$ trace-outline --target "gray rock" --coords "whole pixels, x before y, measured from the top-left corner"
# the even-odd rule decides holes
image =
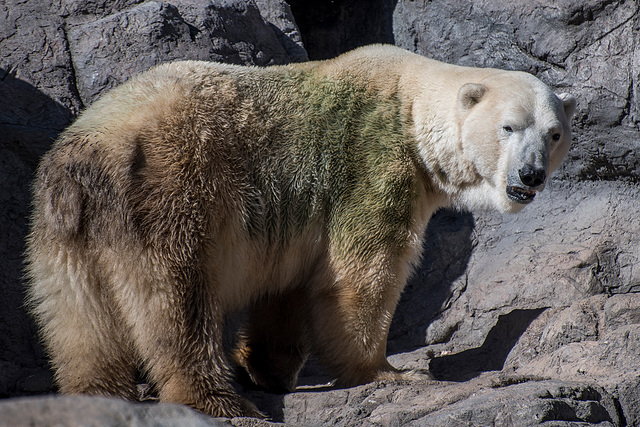
[[[613,396],[600,387],[591,384],[562,381],[534,381],[521,384],[513,384],[494,373],[460,384],[434,381],[410,384],[398,382],[371,384],[344,390],[318,389],[286,395],[278,404],[272,399],[271,412],[278,412],[278,405],[283,405],[280,421],[286,425],[385,426],[413,425],[418,426],[449,426],[472,425],[523,426],[546,423],[559,426],[561,422],[582,423],[569,425],[588,425],[613,426],[622,424]],[[78,426],[82,425],[101,426],[121,425],[140,426],[149,425],[178,426],[219,426],[228,425],[254,427],[277,425],[272,422],[247,418],[213,419],[180,405],[148,403],[130,403],[115,399],[83,396],[47,396],[0,401],[0,426]],[[629,420],[635,414],[628,413]]]
[[[15,399],[11,401],[0,401],[0,426],[12,427],[29,426],[47,427],[62,426],[70,427],[81,426],[124,426],[139,427],[153,425],[171,427],[219,427],[233,425],[229,422],[210,418],[182,405],[138,403],[134,404],[117,399],[81,396],[70,397],[66,396],[49,396],[45,397]]]
[[[533,204],[517,215],[503,215],[492,213],[478,214],[475,218],[473,233],[462,245],[458,240],[460,234],[451,234],[451,240],[459,252],[463,247],[473,248],[463,269],[459,269],[460,276],[451,281],[439,282],[448,294],[444,297],[434,295],[445,305],[425,330],[426,344],[436,344],[446,341],[448,350],[479,347],[500,316],[516,310],[536,310],[551,307],[569,307],[573,302],[601,293],[624,293],[636,289],[640,283],[640,270],[631,267],[639,258],[640,238],[635,230],[640,230],[640,218],[637,214],[640,188],[621,183],[607,182],[598,183],[580,182],[569,184],[554,180]],[[428,277],[420,283],[411,283],[403,296],[398,316],[403,319],[403,304],[426,297],[420,287],[425,282],[427,289],[439,286]],[[425,320],[407,318],[402,329],[414,329]],[[441,263],[462,259],[454,254],[452,258],[446,258],[447,252],[436,247],[435,251],[443,256]],[[445,233],[441,237],[445,243],[449,235]],[[581,325],[585,332],[592,327]]]
[[[640,182],[640,137],[636,128],[624,126],[620,126],[612,128],[590,127],[577,129],[574,139],[575,143],[569,154],[566,162],[559,172],[564,179],[574,179],[594,181],[621,181],[633,184]]]
[[[584,383],[557,381],[533,381],[520,384],[511,384],[495,374],[489,374],[461,384],[442,382],[414,383],[411,387],[400,383],[372,384],[345,390],[319,392],[299,392],[285,397],[284,421],[287,425],[386,426],[474,426],[489,425],[504,426],[559,425],[563,422],[574,422],[566,425],[588,425],[615,426],[621,424],[614,397],[601,387]]]
[[[184,44],[192,44],[191,27],[183,20],[175,6],[151,1],[120,12],[113,13],[103,18],[73,26],[68,29],[69,45],[77,80],[78,90],[84,105],[89,105],[103,93],[123,82],[132,75],[141,72],[162,61],[180,59]],[[196,46],[196,51],[202,50],[201,46]],[[197,52],[204,56],[207,52]]]
[[[640,377],[640,329],[639,325],[630,325],[603,334],[600,340],[576,342],[567,344],[547,353],[542,351],[528,363],[514,368],[513,372],[518,375],[551,378],[573,381],[593,381],[612,391],[620,384],[629,379]]]
[[[640,294],[626,294],[622,295],[614,295],[610,298],[608,298],[603,308],[604,313],[603,326],[608,329],[613,329],[620,326],[624,326],[632,324],[640,324]]]
[[[627,378],[617,386],[614,393],[619,403],[623,419],[628,426],[636,426],[640,425],[640,378],[637,377],[633,378]]]
[[[229,0],[213,3],[190,0],[176,0],[174,4],[149,1],[99,19],[72,26],[67,32],[81,99],[87,105],[99,97],[101,93],[121,83],[131,76],[162,62],[180,59],[192,59],[211,60],[238,64],[269,65],[304,59],[304,49],[297,45],[297,50],[287,47],[295,55],[290,57],[281,41],[292,40],[287,36],[279,38],[274,30],[277,26],[266,22],[255,3],[242,0]],[[277,16],[271,9],[266,9],[283,26],[287,21],[287,10],[283,8]],[[180,14],[184,9],[185,18]]]
[[[308,60],[308,55],[304,47],[301,34],[297,24],[293,18],[291,7],[283,0],[256,0],[256,4],[265,20],[270,24],[280,42],[285,49],[289,57],[295,62],[300,62]]]
[[[613,398],[600,388],[581,384],[574,384],[555,381],[533,382],[489,390],[484,390],[464,400],[411,422],[405,425],[419,427],[453,427],[471,425],[486,425],[512,427],[537,425],[570,426],[583,425],[616,426],[621,424]]]

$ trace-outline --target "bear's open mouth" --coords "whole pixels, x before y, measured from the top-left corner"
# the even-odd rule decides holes
[[[506,192],[509,198],[514,201],[518,203],[524,203],[522,204],[530,203],[534,199],[536,195],[536,191],[526,189],[521,187],[513,186],[507,186]]]

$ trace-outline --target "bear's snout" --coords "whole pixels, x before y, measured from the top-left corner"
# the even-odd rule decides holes
[[[534,199],[538,191],[542,189],[545,183],[547,176],[546,169],[537,167],[526,162],[517,172],[517,177],[515,173],[510,174],[507,180],[507,186],[506,191],[507,195],[510,200],[520,204],[528,204]]]
[[[519,176],[522,183],[526,186],[532,188],[536,188],[540,186],[545,183],[546,177],[546,173],[545,169],[540,168],[536,168],[532,165],[526,164],[518,171]]]

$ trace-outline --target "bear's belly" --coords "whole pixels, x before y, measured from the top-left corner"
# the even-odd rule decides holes
[[[306,283],[315,274],[321,260],[326,251],[326,240],[321,226],[312,226],[285,244],[270,245],[265,238],[252,239],[243,232],[230,232],[216,243],[207,264],[210,283],[215,287],[215,293],[225,311],[239,309],[258,296],[277,292]]]

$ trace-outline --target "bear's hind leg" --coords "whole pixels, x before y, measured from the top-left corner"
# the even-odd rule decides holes
[[[306,289],[297,288],[275,295],[268,295],[256,302],[252,308],[248,324],[241,333],[241,340],[233,355],[235,362],[246,371],[252,382],[263,389],[276,393],[285,393],[294,391],[296,387],[298,374],[308,356],[309,348],[305,334],[306,329]]]
[[[147,375],[157,390],[160,401],[187,405],[214,417],[235,417],[240,416],[263,417],[254,405],[240,397],[231,386],[230,375],[222,344],[222,314],[217,299],[213,294],[213,286],[208,286],[200,273],[195,269],[185,267],[171,271],[160,265],[145,260],[144,256],[139,261],[138,273],[150,274],[139,278],[135,286],[140,294],[122,301],[130,325],[135,346],[142,359]]]
[[[122,324],[113,311],[113,302],[107,294],[102,292],[88,260],[79,255],[83,250],[74,251],[64,246],[51,243],[47,247],[40,241],[38,247],[31,242],[32,249],[29,254],[28,274],[30,279],[29,302],[31,309],[41,329],[42,335],[54,369],[56,381],[63,394],[84,394],[120,397],[129,400],[139,400],[136,382],[137,360]]]
[[[136,381],[138,369],[134,362],[136,358],[130,353],[122,351],[119,345],[108,344],[105,339],[100,339],[90,343],[85,340],[82,345],[83,351],[79,351],[79,346],[75,344],[72,355],[70,351],[53,351],[52,363],[55,368],[55,376],[60,388],[60,392],[64,394],[81,394],[119,397],[131,401],[138,401],[140,397]],[[77,328],[75,333],[81,333]],[[74,332],[69,328],[67,332]]]

